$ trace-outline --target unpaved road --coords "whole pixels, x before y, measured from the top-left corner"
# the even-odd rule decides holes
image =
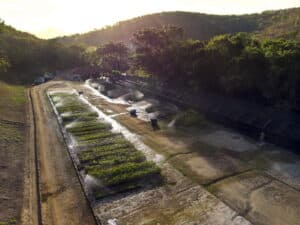
[[[33,114],[32,107],[32,103],[30,95],[30,89],[28,89],[26,93],[27,98],[26,111],[26,115],[27,115],[26,119],[28,126],[26,132],[26,151],[23,158],[25,163],[24,178],[23,206],[22,208],[21,221],[22,225],[38,225],[41,219],[39,213],[39,197],[38,199],[39,191],[37,185],[38,179],[35,149],[35,130]]]
[[[79,182],[71,162],[69,158],[54,115],[45,94],[45,91],[49,84],[42,85],[32,88],[32,98],[34,107],[34,111],[36,123],[36,135],[37,147],[40,165],[40,181],[42,213],[43,225],[91,225],[95,224],[94,219],[82,192]]]

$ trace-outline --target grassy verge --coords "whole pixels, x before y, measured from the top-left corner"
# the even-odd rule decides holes
[[[0,225],[10,225],[17,224],[17,220],[13,218],[11,219],[10,219],[6,221],[0,221]]]
[[[0,142],[3,142],[7,144],[16,144],[22,142],[24,139],[23,128],[21,128],[17,126],[12,125],[3,123],[0,122]]]
[[[0,163],[1,167],[0,172],[0,178],[1,182],[0,187],[0,199],[5,199],[0,202],[0,225],[5,225],[16,224],[20,219],[22,205],[23,193],[24,158],[25,156],[25,123],[26,113],[25,108],[26,102],[25,87],[23,86],[10,85],[0,81]]]
[[[25,108],[25,104],[26,100],[25,95],[25,87],[23,86],[17,86],[9,85],[0,81],[0,119],[10,120],[20,122],[24,122],[25,120],[25,114],[24,116]]]

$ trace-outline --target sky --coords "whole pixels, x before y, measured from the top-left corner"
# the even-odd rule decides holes
[[[20,30],[32,33],[42,38],[51,38],[57,36],[81,33],[101,28],[107,25],[112,25],[119,21],[151,13],[166,11],[188,11],[215,14],[240,14],[261,12],[267,10],[272,10],[285,8],[300,7],[300,0],[0,0],[0,18],[4,20],[6,24],[11,25]]]

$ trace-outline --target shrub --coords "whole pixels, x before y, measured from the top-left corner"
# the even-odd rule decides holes
[[[208,123],[206,119],[202,114],[197,112],[197,111],[192,110],[188,110],[179,114],[176,120],[175,125],[179,126],[188,127],[206,127]]]

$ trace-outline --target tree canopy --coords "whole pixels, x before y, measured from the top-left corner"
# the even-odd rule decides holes
[[[0,24],[0,79],[9,82],[16,82],[20,83],[27,82],[31,82],[35,78],[46,72],[53,72],[57,70],[75,67],[86,63],[83,57],[85,51],[82,47],[74,46],[66,47],[54,40],[41,40],[30,34],[18,31],[2,22]]]
[[[134,36],[134,43],[136,43],[135,64],[136,68],[142,68],[149,73],[163,81],[165,84],[183,87],[187,90],[191,90],[195,92],[202,90],[219,93],[225,95],[237,97],[266,104],[273,105],[282,106],[296,109],[300,107],[300,46],[299,42],[281,39],[269,39],[261,40],[250,34],[246,33],[229,34],[217,36],[208,41],[190,40],[185,40],[178,38],[181,30],[177,29],[177,32],[169,32],[169,29],[163,28],[152,28],[137,32]],[[176,31],[173,26],[172,31]]]
[[[125,45],[121,42],[116,43],[110,42],[109,43],[102,45],[96,49],[95,53],[92,54],[92,64],[99,66],[102,71],[105,72],[110,72],[115,71],[124,72],[128,70],[129,68],[128,60],[129,56],[129,51],[126,45]]]

